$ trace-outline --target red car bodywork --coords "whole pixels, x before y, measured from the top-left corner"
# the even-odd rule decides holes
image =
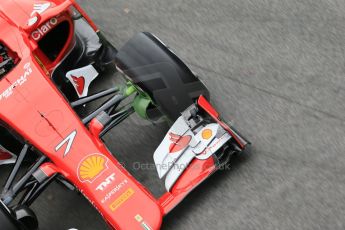
[[[28,20],[37,14],[32,14],[33,6],[36,1],[30,0],[3,0],[0,6],[0,41],[17,55],[17,65],[11,72],[1,79],[0,86],[0,119],[39,151],[48,157],[52,163],[46,163],[40,167],[49,176],[56,173],[61,174],[78,188],[102,215],[111,228],[131,230],[140,229],[159,229],[164,216],[182,200],[190,191],[217,170],[213,158],[203,161],[195,159],[171,190],[158,199],[152,196],[150,192],[126,171],[107,149],[98,136],[102,126],[97,120],[93,120],[87,128],[85,126],[55,85],[51,80],[51,74],[55,67],[68,52],[73,41],[73,22],[70,9],[71,5],[78,9],[89,22],[95,31],[98,29],[74,1],[48,1],[52,6],[39,16],[39,23],[33,27],[28,26]],[[37,42],[47,28],[53,27],[62,21],[67,21],[70,25],[71,32],[65,47],[54,61],[50,61],[39,49]],[[199,105],[215,119],[219,122],[218,114],[204,98],[199,98]],[[226,128],[226,124],[220,124]],[[53,19],[58,21],[49,22]]]

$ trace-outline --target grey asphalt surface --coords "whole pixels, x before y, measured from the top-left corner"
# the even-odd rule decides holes
[[[248,0],[173,0],[87,0],[81,4],[114,44],[119,48],[137,32],[146,31],[153,32],[172,48],[205,82],[212,93],[213,102],[227,121],[233,121],[235,126],[252,142],[252,147],[244,154],[235,158],[230,170],[219,172],[196,190],[164,220],[163,230],[232,229],[240,230],[255,229],[345,229],[345,102],[345,2],[340,0],[291,0],[287,1],[271,0],[260,1]],[[157,196],[163,191],[154,170],[138,172],[132,168],[130,162],[137,161],[152,163],[152,154],[167,129],[165,125],[160,124],[155,127],[139,126],[129,126],[137,118],[132,118],[105,137],[111,149],[124,162],[132,173]],[[53,185],[39,200],[35,206],[43,229],[63,230],[72,227],[82,230],[106,229],[100,217],[85,200],[71,192],[65,191],[60,185]]]

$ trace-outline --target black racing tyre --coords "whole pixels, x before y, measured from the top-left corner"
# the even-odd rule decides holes
[[[29,230],[27,229],[26,229],[22,226],[20,224],[9,212],[4,205],[0,202],[0,228],[4,230]]]
[[[181,60],[164,44],[156,37],[149,33],[139,33],[124,45],[118,52],[116,58],[116,65],[131,81],[149,95],[162,113],[172,120],[176,120],[186,108],[193,104],[198,97],[202,95],[209,99],[209,92],[205,86]]]

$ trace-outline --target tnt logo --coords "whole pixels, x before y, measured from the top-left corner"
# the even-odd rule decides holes
[[[115,173],[111,174],[108,178],[107,176],[106,180],[101,183],[96,189],[97,190],[104,191],[106,188],[107,187],[113,182],[115,181]]]

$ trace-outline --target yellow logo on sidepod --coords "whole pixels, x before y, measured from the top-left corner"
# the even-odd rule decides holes
[[[107,163],[108,159],[104,156],[100,154],[93,154],[88,156],[81,161],[78,168],[78,177],[81,182],[85,182],[87,181],[91,183],[106,169],[107,169]]]

